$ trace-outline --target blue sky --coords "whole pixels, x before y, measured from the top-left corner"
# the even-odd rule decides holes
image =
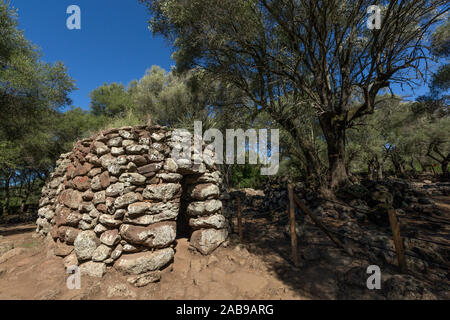
[[[154,65],[158,65],[169,71],[174,63],[171,59],[172,50],[169,44],[160,37],[153,37],[148,27],[149,16],[145,7],[135,0],[11,0],[12,5],[19,10],[19,18],[20,28],[25,31],[25,36],[35,44],[40,47],[43,54],[43,61],[50,62],[63,61],[68,68],[69,75],[76,80],[77,90],[71,94],[73,105],[85,109],[89,107],[89,93],[96,88],[104,83],[119,82],[127,85],[131,80],[141,78],[147,69]],[[81,9],[81,30],[69,30],[66,26],[66,21],[69,16],[66,12],[69,5],[78,5]],[[399,85],[394,87],[394,93],[406,96],[408,100],[428,92],[428,85],[422,85],[413,92],[406,86],[402,90]]]
[[[168,71],[174,63],[171,59],[172,50],[169,44],[160,37],[153,37],[147,22],[149,17],[145,7],[135,0],[11,0],[12,6],[19,10],[19,26],[25,33],[26,38],[42,49],[43,61],[50,62],[63,61],[67,67],[70,76],[76,80],[76,85],[78,89],[71,94],[73,105],[87,109],[90,101],[89,92],[106,82],[120,82],[126,85],[132,80],[141,78],[147,69],[154,65],[159,65]],[[67,30],[66,21],[69,16],[66,12],[68,5],[78,5],[81,10],[81,30]]]

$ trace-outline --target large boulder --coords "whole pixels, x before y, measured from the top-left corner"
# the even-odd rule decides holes
[[[106,190],[106,196],[111,197],[115,197],[121,195],[125,188],[125,184],[120,182],[110,185]]]
[[[91,184],[91,180],[88,177],[84,176],[77,176],[72,180],[72,184],[77,190],[82,191],[86,191],[90,188]]]
[[[130,192],[126,194],[117,198],[116,199],[114,204],[117,209],[124,208],[128,206],[128,205],[141,200],[137,194],[132,192]]]
[[[168,183],[166,184],[156,184],[148,185],[145,189],[143,193],[144,200],[145,199],[160,201],[165,201],[163,202],[169,201],[179,196],[181,189],[181,185],[176,183]]]
[[[138,202],[132,204],[128,206],[128,217],[133,218],[140,215],[146,214],[153,215],[164,214],[167,216],[176,217],[178,213],[179,209],[179,202],[168,202],[164,203],[162,202],[158,203],[144,202]]]
[[[190,245],[196,249],[201,253],[205,255],[208,255],[224,242],[227,238],[228,234],[228,229],[201,229],[193,232],[190,241]]]
[[[138,173],[124,173],[119,177],[119,181],[124,183],[128,183],[136,185],[144,185],[146,181],[146,177]]]
[[[130,204],[128,207],[128,215],[131,217],[143,214],[144,213],[148,210],[152,208],[155,204],[148,202],[135,202],[137,203]]]
[[[56,210],[57,216],[55,220],[56,220],[56,225],[58,226],[63,225],[77,227],[83,216],[76,211],[73,211],[68,208],[61,207],[63,208],[59,208]]]
[[[48,207],[44,207],[38,210],[38,216],[44,218],[48,220],[50,220],[54,217],[55,213],[55,212]]]
[[[100,239],[102,243],[108,246],[113,246],[119,243],[121,239],[121,238],[117,229],[112,229],[114,230],[109,230],[105,231],[101,234]]]
[[[92,261],[99,262],[101,262],[105,260],[110,257],[111,251],[112,253],[112,248],[109,247],[103,244],[100,244],[95,250],[92,255]]]
[[[193,202],[188,205],[187,209],[187,213],[191,216],[197,216],[210,215],[215,213],[222,209],[222,203],[220,200],[212,199],[212,200]]]
[[[174,220],[178,215],[178,210],[167,210],[157,214],[147,214],[136,217],[135,218],[127,217],[124,218],[124,223],[126,223],[136,225],[141,225],[145,226],[159,222],[169,220]]]
[[[153,271],[160,269],[169,263],[173,258],[174,254],[174,250],[171,248],[166,248],[157,251],[151,252],[144,252],[132,254],[124,255],[119,259],[117,261],[114,265],[116,269],[125,274],[134,274],[134,275],[146,273],[146,272]]]
[[[71,245],[73,244],[76,238],[80,232],[80,230],[75,228],[64,226],[62,226],[57,229],[59,239]]]
[[[193,199],[200,200],[204,200],[214,198],[218,198],[220,194],[220,191],[218,186],[214,184],[208,183],[204,184],[199,184],[193,187],[191,187],[190,191],[190,195]]]
[[[211,228],[220,229],[224,228],[228,225],[227,224],[226,218],[222,215],[218,214],[206,217],[202,217],[194,219],[191,218],[189,221],[189,225],[195,229],[207,228]]]
[[[143,245],[150,248],[162,248],[167,246],[175,240],[176,234],[176,222],[172,221],[162,222],[150,225],[146,227],[123,224],[120,229],[120,233],[123,239],[128,242],[132,244],[136,244]]]
[[[80,271],[81,275],[87,275],[87,276],[100,278],[104,275],[106,271],[106,267],[105,263],[90,261],[87,262],[80,265]]]
[[[82,193],[78,191],[71,189],[67,189],[63,191],[62,191],[59,197],[59,202],[64,204],[66,206],[73,209],[78,209],[78,208],[82,201]]]
[[[91,185],[92,190],[97,191],[102,190],[106,188],[110,185],[110,180],[109,173],[106,171],[105,171],[99,175],[95,176],[92,180]]]
[[[74,242],[74,247],[78,260],[82,261],[91,259],[93,254],[96,249],[100,244],[100,239],[98,239],[94,231],[90,230],[86,231],[83,231],[79,233]]]
[[[162,168],[163,164],[161,163],[153,163],[146,165],[142,166],[137,169],[139,173],[143,175],[146,174],[153,172],[157,172],[158,171]]]
[[[122,220],[114,219],[116,218],[112,215],[106,214],[102,214],[99,218],[99,222],[105,226],[113,228],[115,228],[121,225],[122,224]]]

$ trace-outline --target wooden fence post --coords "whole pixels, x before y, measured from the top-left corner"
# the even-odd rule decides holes
[[[407,271],[407,267],[406,262],[403,245],[402,238],[401,238],[399,225],[395,210],[393,209],[389,209],[388,211],[389,219],[392,231],[394,243],[398,261],[399,268],[402,273],[406,273]]]
[[[240,241],[241,243],[243,240],[243,235],[242,224],[242,220],[241,205],[240,198],[238,195],[237,202],[237,212],[238,226],[238,230]]]
[[[297,249],[298,251],[297,242],[296,228],[295,215],[295,208],[294,199],[293,188],[291,184],[288,185],[289,208],[290,233],[291,237],[291,241],[292,257],[294,265],[297,267],[299,263],[298,262]]]

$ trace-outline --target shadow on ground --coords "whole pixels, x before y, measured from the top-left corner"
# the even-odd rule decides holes
[[[0,236],[8,236],[30,232],[36,229],[33,225],[31,227],[29,223],[19,223],[21,224],[4,225],[0,225]]]
[[[264,260],[274,274],[285,284],[301,296],[313,299],[413,299],[443,298],[440,294],[445,291],[445,284],[437,286],[436,282],[428,280],[429,272],[419,274],[410,272],[406,275],[401,275],[397,266],[386,262],[381,262],[386,257],[378,250],[358,250],[357,254],[350,256],[342,250],[338,248],[317,228],[309,220],[304,227],[308,229],[307,235],[298,239],[298,251],[299,263],[298,267],[293,266],[290,239],[284,230],[286,222],[282,223],[273,223],[268,216],[255,218],[246,218],[244,224],[244,237],[243,244],[248,251]],[[374,264],[379,265],[381,269],[381,290],[369,290],[367,286],[367,279],[371,276],[367,272],[367,267]],[[234,242],[239,242],[238,236],[233,235]],[[429,294],[438,288],[436,295]],[[427,284],[425,290],[421,284]]]

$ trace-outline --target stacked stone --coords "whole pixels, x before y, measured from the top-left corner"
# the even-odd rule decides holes
[[[194,201],[186,205],[188,214],[193,217],[189,222],[194,229],[191,239],[192,245],[204,254],[208,254],[222,243],[227,238],[226,219],[220,213],[222,204],[218,199],[219,194],[220,174],[213,166],[191,164],[186,162],[179,165],[171,156],[171,148],[177,140],[166,128],[158,126],[141,126],[107,130],[92,138],[82,140],[76,144],[72,152],[61,156],[55,171],[44,188],[40,206],[37,232],[43,235],[50,234],[56,243],[56,254],[65,257],[68,262],[79,264],[82,272],[92,275],[103,276],[107,265],[112,265],[126,275],[146,275],[153,280],[156,276],[147,274],[159,270],[172,261],[174,255],[173,244],[176,237],[177,223],[183,191],[189,195],[182,201]],[[134,277],[131,282],[142,283],[142,277]]]
[[[195,140],[201,141],[201,138],[195,136],[191,138],[191,158],[194,163],[181,160],[177,160],[178,172],[184,175],[183,184],[183,202],[188,204],[185,211],[181,212],[185,217],[188,222],[189,226],[193,231],[190,238],[190,245],[201,253],[205,255],[209,254],[224,242],[227,238],[231,227],[229,217],[225,215],[221,200],[219,200],[222,182],[221,172],[217,170],[215,165],[205,161],[200,161],[197,159],[199,152],[212,158],[214,154],[205,149],[204,143],[200,144],[201,150],[194,149],[196,145]],[[180,149],[179,144],[184,140],[182,132],[173,135],[168,143],[173,148]]]
[[[215,249],[226,240],[230,227],[228,220],[223,213],[222,202],[219,198],[220,194],[220,190],[218,186],[220,183],[220,176],[215,172],[211,173],[205,173],[199,176],[190,176],[185,179],[189,186],[185,195],[188,203],[187,210],[187,215],[189,219],[189,226],[194,230],[190,239],[190,245],[203,254],[207,255]]]
[[[49,176],[49,182],[42,188],[42,195],[39,203],[38,218],[36,222],[37,226],[36,232],[44,236],[48,234],[51,231],[52,227],[55,223],[56,200],[59,195],[64,189],[63,183],[66,170],[71,161],[68,157],[70,156],[70,153],[60,155],[62,156],[57,160],[55,170]]]

